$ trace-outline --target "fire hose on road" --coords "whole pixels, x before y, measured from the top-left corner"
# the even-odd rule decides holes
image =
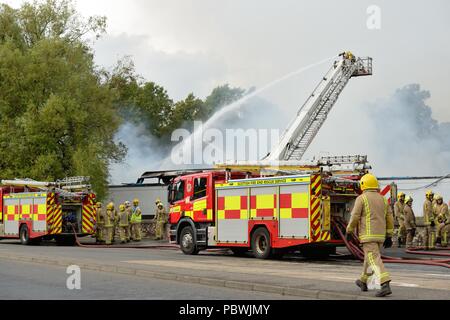
[[[446,268],[450,268],[450,259],[414,259],[393,257],[382,255],[382,259],[384,263],[411,264],[424,265],[445,267]],[[351,242],[346,239],[345,232],[341,229],[346,230],[346,226],[345,222],[334,219],[334,225],[340,237],[344,242],[348,250],[353,254],[355,258],[359,259],[360,261],[364,261],[364,253],[360,247],[357,239],[353,235],[353,239]],[[418,254],[417,250],[406,250],[407,253]],[[430,252],[428,255],[448,256],[448,254],[434,254]]]

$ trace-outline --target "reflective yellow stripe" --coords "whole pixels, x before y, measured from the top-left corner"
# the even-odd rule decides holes
[[[361,235],[360,238],[360,240],[371,239],[378,239],[383,240],[387,237],[384,235]]]
[[[362,197],[366,214],[366,235],[369,236],[371,232],[370,219],[371,221],[371,215],[369,203],[367,198],[364,194]]]

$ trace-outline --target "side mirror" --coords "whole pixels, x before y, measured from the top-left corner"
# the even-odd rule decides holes
[[[168,203],[172,205],[174,202],[174,190],[173,185],[169,185],[168,190]]]

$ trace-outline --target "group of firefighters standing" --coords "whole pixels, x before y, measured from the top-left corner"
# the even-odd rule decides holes
[[[133,199],[133,207],[129,200],[119,205],[119,210],[117,211],[114,203],[110,202],[104,209],[101,202],[97,202],[96,207],[96,235],[97,243],[105,243],[107,246],[115,242],[117,229],[121,243],[126,243],[132,241],[141,241],[142,237],[141,233],[142,213],[139,207],[139,199]],[[157,241],[164,238],[164,231],[167,220],[167,214],[162,203],[159,199],[155,201],[156,209],[154,221],[156,225],[155,233]]]
[[[423,240],[423,248],[429,250],[435,248],[435,244],[439,244],[443,247],[447,247],[448,243],[448,238],[450,231],[450,216],[449,207],[444,201],[441,195],[435,195],[433,191],[429,189],[426,193],[423,205],[423,222],[425,230]],[[399,247],[406,245],[406,248],[411,248],[413,239],[417,228],[415,215],[412,206],[413,200],[411,196],[406,197],[405,193],[399,193],[397,201],[394,206],[394,212],[396,223]]]

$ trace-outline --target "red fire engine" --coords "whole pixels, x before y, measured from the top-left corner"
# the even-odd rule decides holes
[[[40,182],[32,180],[2,180],[0,187],[0,239],[20,239],[22,244],[37,244],[43,239],[49,240],[53,239],[62,244],[73,244],[75,239],[74,232],[79,236],[86,236],[94,233],[95,219],[95,210],[94,206],[95,194],[90,191],[90,186],[86,177],[74,177],[55,182]]]
[[[265,159],[254,164],[247,163],[226,164],[219,166],[222,170],[200,172],[175,178],[169,189],[171,242],[179,244],[185,254],[195,254],[202,250],[213,247],[223,247],[232,249],[236,254],[251,250],[256,258],[267,258],[274,253],[298,248],[305,253],[321,246],[321,252],[331,252],[342,243],[332,229],[332,219],[341,219],[348,220],[352,205],[359,192],[358,181],[367,171],[367,156],[325,157],[315,162],[300,162],[304,154],[323,124],[342,91],[351,78],[372,75],[372,58],[357,58],[349,52],[340,55],[341,59],[336,61],[298,112],[279,143]],[[341,166],[352,165],[350,169]]]
[[[256,258],[267,258],[272,255],[290,250],[299,249],[305,253],[315,251],[319,247],[321,253],[332,253],[337,245],[344,245],[338,235],[332,232],[332,219],[348,220],[354,200],[360,193],[358,182],[367,169],[365,156],[345,157],[359,165],[358,169],[346,172],[334,170],[325,171],[324,166],[334,166],[329,160],[324,158],[316,166],[302,167],[303,174],[283,176],[258,176],[253,168],[248,167],[246,172],[235,171],[231,168],[221,171],[206,171],[177,177],[169,187],[170,215],[169,222],[171,226],[170,237],[172,243],[178,243],[185,254],[195,254],[204,249],[216,247],[229,248],[237,254],[251,250]],[[342,164],[344,156],[338,161]]]

